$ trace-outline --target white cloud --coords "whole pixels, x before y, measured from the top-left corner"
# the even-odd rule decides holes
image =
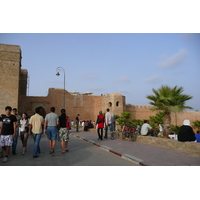
[[[169,57],[166,57],[168,56],[163,57],[162,61],[160,61],[157,63],[159,67],[160,66],[162,68],[171,68],[176,67],[180,64],[186,59],[187,55],[187,50],[185,49],[181,49],[176,53],[174,54]]]
[[[153,76],[149,78],[146,78],[145,81],[151,83],[160,82],[162,79],[160,76],[156,75]]]
[[[115,80],[118,82],[130,82],[131,79],[129,77],[125,76],[121,76],[121,77]]]

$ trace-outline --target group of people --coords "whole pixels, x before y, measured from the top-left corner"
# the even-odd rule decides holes
[[[77,124],[77,129],[79,126],[80,128],[81,126],[84,131],[88,131],[88,129],[93,128],[94,128],[95,124],[94,120],[92,123],[92,120],[79,120],[79,122]]]
[[[47,135],[50,153],[53,157],[56,154],[54,149],[57,141],[61,142],[62,154],[68,151],[69,131],[71,129],[70,124],[70,120],[66,113],[65,109],[61,109],[61,114],[59,117],[55,112],[55,107],[50,107],[50,112],[45,116],[45,120],[39,113],[41,111],[39,107],[35,108],[35,114],[28,119],[28,115],[24,112],[21,116],[17,114],[17,108],[12,109],[9,105],[5,109],[5,114],[0,115],[0,148],[0,157],[4,157],[3,161],[4,163],[8,161],[8,155],[9,157],[11,146],[12,148],[12,155],[16,155],[17,140],[19,135],[22,143],[22,155],[25,155],[27,148],[27,142],[30,134],[32,135],[34,140],[33,158],[37,158],[41,152],[40,149],[40,140],[43,133]],[[3,155],[5,151],[5,156]]]
[[[198,130],[196,135],[190,125],[190,120],[186,119],[183,121],[183,125],[180,128],[179,132],[178,133],[178,141],[183,142],[192,142],[197,141],[195,142],[200,142],[200,134]],[[151,136],[155,136],[155,133],[152,127],[149,125],[148,120],[144,120],[144,123],[141,128],[141,135],[146,136],[150,135]],[[163,130],[162,126],[159,123],[158,127],[160,132],[164,131]]]
[[[107,133],[108,129],[109,129],[111,137],[111,140],[115,139],[114,138],[114,134],[113,130],[114,126],[114,115],[110,113],[110,111],[108,108],[107,111],[105,115],[105,117],[102,112],[103,111],[99,111],[99,115],[97,117],[96,123],[96,127],[98,135],[98,140],[103,140],[103,129],[105,129],[105,134],[104,138],[107,139],[108,135]]]
[[[78,130],[79,126],[82,125],[85,132],[86,130],[87,132],[88,128],[94,128],[96,124],[96,127],[98,135],[98,140],[103,140],[103,129],[105,129],[105,133],[104,138],[106,139],[108,138],[108,134],[107,133],[109,129],[111,136],[111,140],[115,139],[114,138],[114,134],[113,130],[115,125],[114,114],[110,113],[110,111],[108,108],[106,111],[105,117],[102,112],[103,111],[99,111],[99,115],[97,116],[97,120],[93,122],[91,120],[89,121],[83,121],[79,120],[80,114],[77,114],[76,119],[76,132],[80,131]]]
[[[41,137],[43,133],[47,135],[50,153],[53,157],[55,154],[55,149],[56,143],[58,140],[61,144],[62,150],[61,154],[68,152],[69,130],[71,129],[70,124],[72,125],[69,118],[66,114],[66,110],[64,109],[61,110],[61,114],[59,117],[55,112],[55,107],[51,107],[49,112],[44,118],[39,114],[40,110],[40,107],[35,108],[35,114],[29,118],[26,112],[22,113],[22,116],[19,115],[16,108],[12,109],[9,105],[5,109],[5,114],[0,115],[0,148],[0,157],[4,157],[3,162],[7,162],[11,147],[12,147],[12,154],[16,156],[16,150],[18,137],[19,135],[21,140],[22,146],[22,155],[25,155],[27,148],[27,142],[30,134],[32,135],[34,140],[33,158],[37,158],[41,152],[40,149],[40,143]],[[98,135],[98,140],[103,140],[103,129],[105,129],[105,133],[104,138],[107,139],[108,137],[107,131],[110,130],[111,140],[115,139],[113,130],[114,124],[114,116],[108,108],[105,117],[102,112],[103,111],[99,111],[96,122],[96,127]],[[190,120],[186,119],[183,124],[180,128],[178,135],[178,141],[183,142],[189,141],[193,141],[200,142],[200,134],[198,130],[196,135],[190,125]],[[141,135],[146,136],[155,136],[154,130],[149,124],[147,120],[144,120],[144,124],[142,126],[140,131]],[[80,114],[77,114],[76,121],[75,120],[77,133],[80,122],[79,119]],[[88,127],[91,122],[87,121],[89,122],[84,122],[84,127]],[[161,124],[158,125],[160,132],[163,132]]]

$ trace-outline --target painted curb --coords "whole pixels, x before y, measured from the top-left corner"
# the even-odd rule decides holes
[[[127,154],[123,154],[122,157],[125,159],[130,160],[138,164],[142,163],[143,160],[137,158],[133,156]]]
[[[75,134],[72,133],[70,134],[89,143],[99,147],[102,149],[114,154],[124,159],[129,160],[129,161],[139,165],[142,166],[147,166],[146,164],[142,163],[142,160],[127,154],[123,154],[123,155],[119,153],[112,150],[110,149],[113,149],[104,145],[100,145],[96,144],[96,142],[92,140],[88,140],[83,137],[81,137]]]

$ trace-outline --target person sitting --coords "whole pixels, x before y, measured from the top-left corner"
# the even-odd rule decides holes
[[[190,120],[186,119],[183,122],[183,124],[180,128],[178,135],[178,141],[183,142],[191,141],[195,141],[196,139],[195,135],[191,126],[190,125]]]
[[[71,124],[71,126],[74,126],[74,121],[72,119]]]
[[[88,127],[89,121],[85,121],[84,124],[84,131],[88,131]]]
[[[196,142],[200,143],[200,131],[197,131],[197,134],[195,134],[196,140]]]
[[[94,126],[91,121],[91,119],[88,124],[88,128],[94,128]]]
[[[142,126],[141,131],[141,135],[145,136],[149,136],[148,135],[154,136],[154,131],[150,125],[148,124],[148,120],[144,120],[144,124]]]

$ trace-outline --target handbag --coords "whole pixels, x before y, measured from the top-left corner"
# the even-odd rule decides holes
[[[66,116],[66,126],[67,130],[71,130],[71,127],[69,122],[69,118],[70,117]]]
[[[26,124],[25,131],[25,132],[29,132],[28,121],[28,120],[27,118],[26,122],[25,126]]]
[[[100,118],[98,118],[96,123],[98,124],[102,122],[103,120]]]

